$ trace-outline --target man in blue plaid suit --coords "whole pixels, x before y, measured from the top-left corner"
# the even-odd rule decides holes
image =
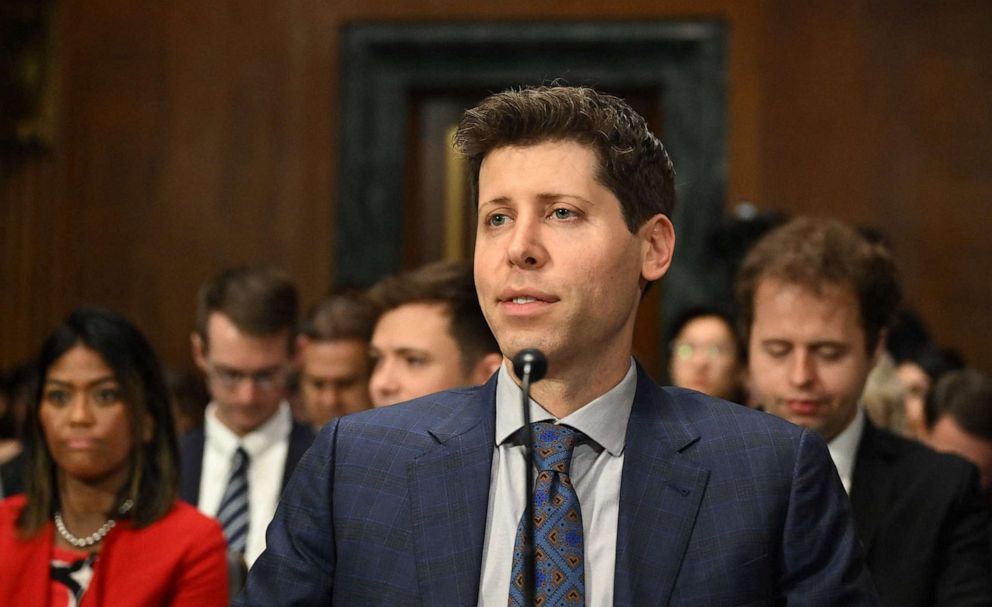
[[[531,419],[565,426],[577,437],[569,474],[581,513],[584,579],[582,591],[568,594],[572,605],[876,605],[877,601],[854,534],[845,494],[825,446],[816,434],[770,416],[686,390],[658,387],[631,356],[636,311],[645,288],[667,272],[674,249],[674,171],[663,146],[626,102],[587,88],[553,86],[511,90],[491,96],[463,116],[455,142],[468,160],[479,209],[474,272],[480,304],[507,361],[524,348],[540,348],[549,360],[547,375],[532,388]],[[521,392],[511,366],[506,363],[482,386],[439,393],[402,404],[334,420],[323,431],[298,466],[267,535],[267,548],[252,570],[240,605],[507,605],[517,524],[524,510],[527,455],[522,436]]]

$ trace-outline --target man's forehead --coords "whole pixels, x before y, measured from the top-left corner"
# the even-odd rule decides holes
[[[850,330],[855,325],[858,333],[864,336],[864,329],[861,324],[860,305],[853,286],[840,282],[812,284],[768,276],[759,280],[754,299],[754,322],[761,321],[764,327],[792,328],[811,331],[827,328]]]
[[[286,328],[269,335],[260,336],[251,334],[242,330],[223,314],[215,313],[208,318],[207,329],[207,351],[214,360],[225,359],[229,364],[236,365],[268,366],[285,362],[289,357],[288,345],[291,330]]]
[[[452,309],[449,303],[436,300],[421,300],[402,304],[382,313],[374,329],[371,345],[380,348],[388,342],[394,342],[393,347],[408,347],[403,344],[411,341],[409,347],[416,347],[421,342],[428,342],[438,335],[440,329],[444,335],[450,334]]]

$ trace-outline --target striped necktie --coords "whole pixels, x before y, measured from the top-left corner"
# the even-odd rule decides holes
[[[229,551],[244,555],[249,522],[248,485],[248,470],[250,459],[247,453],[243,448],[239,446],[232,459],[232,463],[227,485],[218,510],[217,518],[221,525],[228,544]]]
[[[533,515],[535,554],[534,570],[534,605],[545,607],[556,606],[583,606],[585,602],[583,529],[579,502],[570,477],[570,467],[574,446],[585,438],[584,434],[571,428],[546,422],[532,423],[534,442],[533,460],[538,470],[533,497]],[[515,542],[508,604],[512,607],[524,607],[526,602],[525,578],[523,569],[529,549],[525,544],[526,512],[518,526]]]

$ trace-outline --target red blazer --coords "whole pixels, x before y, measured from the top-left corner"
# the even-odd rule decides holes
[[[224,539],[219,524],[178,499],[167,515],[160,520],[142,529],[134,529],[127,520],[120,522],[106,537],[95,565],[93,576],[80,607],[165,607],[225,607],[228,603],[228,578]],[[22,494],[0,501],[0,605],[12,605],[48,607],[50,589],[49,567],[55,527],[50,523],[33,537],[23,540],[17,535],[16,518],[27,501]]]

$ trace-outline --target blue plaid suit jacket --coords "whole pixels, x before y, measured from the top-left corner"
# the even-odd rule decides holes
[[[685,390],[660,387],[638,368],[638,384],[628,429],[621,489],[615,577],[615,605],[704,605],[877,605],[855,538],[847,498],[823,442],[815,435],[776,418]],[[440,393],[403,404],[337,419],[324,428],[296,469],[267,534],[267,549],[252,568],[238,605],[378,605],[471,606],[477,603],[494,442],[496,376],[483,386]]]

